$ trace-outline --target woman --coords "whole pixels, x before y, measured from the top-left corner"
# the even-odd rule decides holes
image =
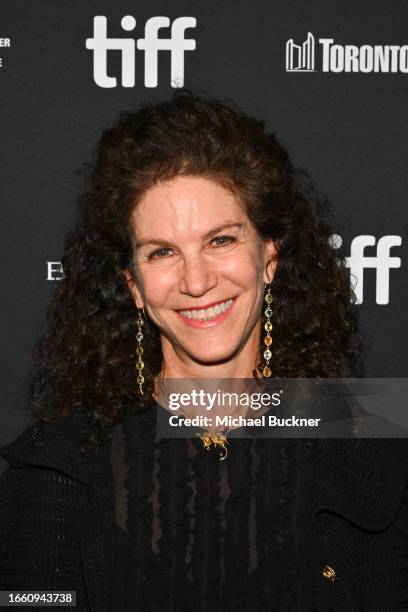
[[[63,260],[64,277],[49,308],[49,330],[39,347],[32,391],[33,425],[1,453],[11,466],[1,478],[0,588],[11,590],[76,590],[79,610],[339,610],[405,609],[408,605],[408,503],[404,496],[407,478],[406,441],[361,440],[229,439],[227,460],[220,461],[218,452],[206,452],[199,437],[173,439],[157,437],[158,393],[164,379],[333,378],[353,375],[359,365],[361,343],[352,309],[354,298],[342,255],[331,247],[326,204],[315,195],[307,178],[294,169],[284,149],[261,122],[244,114],[233,104],[199,98],[181,90],[168,103],[144,105],[138,112],[122,114],[117,125],[102,134],[78,223],[67,238]]]

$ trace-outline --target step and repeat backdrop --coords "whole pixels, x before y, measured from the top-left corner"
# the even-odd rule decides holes
[[[115,122],[120,111],[137,109],[141,103],[169,98],[177,87],[186,87],[199,94],[235,100],[244,110],[265,120],[288,149],[296,165],[307,170],[321,192],[329,197],[336,226],[332,244],[345,247],[350,275],[359,302],[355,305],[366,341],[365,376],[395,378],[408,376],[407,348],[407,273],[408,136],[407,123],[408,93],[408,3],[396,0],[376,0],[351,2],[284,0],[185,1],[179,0],[2,0],[0,4],[1,230],[2,292],[1,313],[2,332],[0,445],[14,438],[27,424],[27,378],[31,348],[45,329],[45,310],[61,274],[61,260],[64,236],[75,216],[76,202],[83,188],[81,166],[91,158],[101,130]]]

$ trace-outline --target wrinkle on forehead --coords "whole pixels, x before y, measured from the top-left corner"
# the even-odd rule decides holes
[[[139,239],[143,239],[143,234],[150,233],[154,230],[158,237],[169,241],[193,234],[204,234],[214,227],[223,223],[248,221],[242,202],[234,194],[217,183],[209,179],[194,177],[178,177],[157,184],[146,192],[132,214],[132,221],[133,227]]]

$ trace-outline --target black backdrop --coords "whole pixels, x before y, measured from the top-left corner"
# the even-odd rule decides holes
[[[247,111],[265,119],[287,147],[296,164],[307,169],[318,186],[330,198],[343,242],[354,266],[362,262],[364,274],[358,279],[365,296],[357,308],[366,338],[366,375],[373,377],[407,377],[407,293],[405,232],[407,225],[407,141],[408,75],[404,70],[404,45],[408,44],[408,3],[396,0],[377,0],[348,2],[287,0],[181,1],[137,0],[0,0],[0,71],[2,207],[1,243],[2,285],[1,319],[3,328],[0,445],[15,437],[27,422],[26,391],[29,351],[45,326],[45,310],[57,280],[47,280],[49,262],[59,262],[62,253],[63,237],[75,214],[75,201],[82,188],[79,168],[90,156],[101,129],[113,123],[121,110],[136,108],[142,101],[163,99],[172,95],[170,51],[158,51],[158,87],[145,87],[144,52],[136,47],[134,87],[122,87],[120,51],[108,51],[107,74],[117,77],[117,86],[109,89],[96,84],[93,77],[93,52],[86,48],[86,39],[92,38],[94,16],[106,16],[109,38],[143,40],[146,22],[153,17],[167,16],[171,25],[178,17],[195,17],[196,26],[185,31],[184,37],[195,41],[195,49],[184,52],[184,85],[196,92],[235,100]],[[333,70],[339,70],[346,45],[371,45],[359,50],[358,72],[323,72],[321,39],[333,39]],[[315,60],[313,72],[295,47],[293,71],[286,71],[285,47],[288,39],[301,46],[310,31],[314,40]],[[381,46],[384,55],[387,45],[397,46],[397,68],[382,63],[382,73],[369,70],[374,45]],[[126,32],[121,26],[121,19],[128,14],[136,19],[136,29]],[[357,252],[365,238],[357,240],[352,254],[352,241],[358,236],[374,236],[373,245]],[[395,236],[389,249],[376,247],[382,236]],[[159,38],[170,38],[170,27],[159,30]],[[389,269],[389,257],[400,259],[400,266]],[[377,303],[376,291],[382,293],[384,304]],[[375,260],[361,260],[361,254]]]

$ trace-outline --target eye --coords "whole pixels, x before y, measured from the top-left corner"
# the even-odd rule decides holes
[[[166,247],[161,248],[154,251],[149,255],[149,259],[158,259],[163,258],[168,256],[172,253],[171,249]]]
[[[220,247],[229,245],[234,242],[236,242],[236,238],[232,236],[228,236],[227,235],[223,236],[218,236],[214,238],[213,238],[212,242],[214,243],[216,247]]]

